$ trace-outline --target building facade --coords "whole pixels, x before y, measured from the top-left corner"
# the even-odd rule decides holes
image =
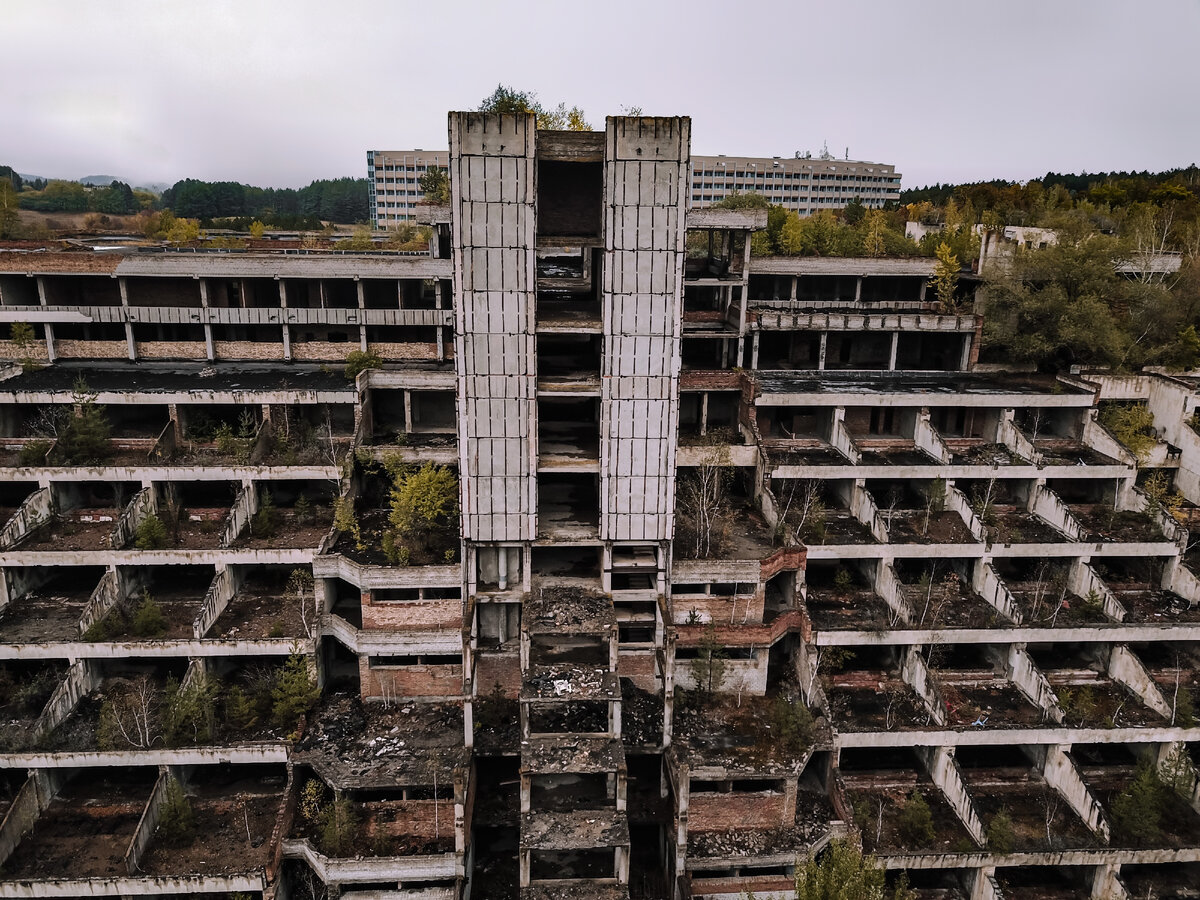
[[[797,154],[793,157],[694,156],[692,160],[691,204],[697,208],[708,206],[736,193],[760,193],[772,203],[808,215],[824,209],[841,209],[856,198],[869,208],[882,208],[886,203],[899,201],[901,177],[893,165],[853,160],[837,160],[826,154],[816,157]]]
[[[447,168],[449,155],[444,151],[367,151],[367,176],[372,226],[379,229],[387,229],[402,223],[414,221],[417,215],[417,203],[424,197],[419,182],[430,167]]]
[[[537,132],[532,116],[449,114],[451,206],[421,210],[433,233],[428,253],[249,252],[18,246],[0,250],[0,317],[10,325],[0,389],[0,664],[1,894],[6,897],[225,896],[415,900],[789,896],[797,860],[842,837],[860,841],[923,898],[1189,896],[1200,865],[1195,689],[1200,589],[1186,524],[1200,497],[1200,438],[1188,423],[1200,402],[1196,380],[1164,375],[1052,377],[979,367],[980,316],[941,310],[926,295],[933,259],[750,258],[765,212],[692,208],[689,118],[612,117],[598,133]],[[1135,457],[1097,419],[1107,403],[1144,405],[1156,421],[1156,442]],[[1130,822],[1127,800],[1151,766],[1170,787],[1153,794],[1156,830]]]
[[[823,209],[841,209],[856,198],[871,209],[899,200],[901,180],[893,165],[851,160],[836,160],[826,154],[818,157],[797,154],[793,157],[692,156],[691,161],[690,205],[694,208],[707,207],[735,193],[760,193],[773,203],[807,216]],[[446,152],[405,151],[367,151],[368,179],[374,227],[383,229],[418,217],[417,203],[423,198],[417,182],[431,164],[446,169]]]

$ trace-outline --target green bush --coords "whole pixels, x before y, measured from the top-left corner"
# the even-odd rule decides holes
[[[238,731],[243,731],[253,726],[258,721],[258,713],[252,700],[240,686],[235,685],[228,688],[223,697],[223,707],[224,721],[232,728]]]
[[[134,547],[140,550],[157,550],[165,548],[168,543],[168,533],[166,527],[160,518],[154,513],[150,513],[142,519],[135,532]]]
[[[280,519],[279,513],[274,503],[273,496],[269,490],[263,490],[258,511],[254,514],[251,520],[251,533],[257,537],[264,538],[269,538],[274,536],[277,530]]]
[[[1138,846],[1149,846],[1159,843],[1162,837],[1161,824],[1161,811],[1164,800],[1164,788],[1154,767],[1144,762],[1138,769],[1134,779],[1127,788],[1118,794],[1112,801],[1112,822],[1114,837],[1124,842]]]
[[[782,697],[776,697],[771,705],[770,716],[773,736],[782,748],[790,753],[801,753],[813,743],[813,719],[807,707],[801,700],[789,701]]]
[[[166,846],[177,847],[190,844],[195,835],[195,815],[189,799],[180,784],[174,777],[170,777],[167,783],[164,803],[161,811],[157,834],[159,840]]]
[[[357,814],[349,800],[344,797],[327,805],[319,815],[320,836],[318,841],[321,851],[328,855],[338,857],[350,855],[355,850],[358,827]]]
[[[20,448],[18,463],[22,466],[34,466],[45,465],[47,455],[54,443],[47,439],[30,440]]]
[[[987,844],[989,849],[998,853],[1010,853],[1014,849],[1016,836],[1012,820],[1006,808],[1002,807],[991,820],[988,824],[986,831]]]
[[[103,462],[111,453],[111,429],[104,411],[96,402],[96,394],[92,393],[81,377],[74,385],[73,398],[76,408],[76,414],[67,419],[64,427],[58,436],[55,448],[55,454],[59,462],[68,465],[83,465]]]
[[[214,736],[218,685],[203,678],[193,679],[186,687],[182,687],[174,678],[169,678],[165,689],[163,721],[164,739],[168,746],[209,743]]]
[[[293,654],[288,658],[279,674],[272,692],[272,719],[275,726],[286,729],[294,729],[300,717],[315,705],[320,696],[320,688],[310,675],[305,657],[299,654]]]
[[[383,364],[382,356],[372,351],[355,350],[349,352],[345,358],[344,375],[347,379],[354,380],[363,370],[381,368]]]
[[[138,637],[149,638],[159,637],[166,632],[167,628],[166,620],[160,605],[152,596],[149,591],[145,589],[141,602],[133,613],[131,625],[133,633]]]
[[[931,809],[920,790],[914,789],[901,810],[897,820],[897,831],[902,841],[911,849],[925,848],[934,841],[936,834],[933,823]]]
[[[1138,403],[1127,404],[1117,403],[1109,403],[1102,406],[1098,419],[1103,426],[1141,462],[1145,461],[1157,440],[1154,434],[1154,421],[1152,413],[1146,405]]]

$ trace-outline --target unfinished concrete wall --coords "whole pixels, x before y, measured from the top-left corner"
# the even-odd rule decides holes
[[[227,566],[219,566],[213,581],[207,591],[199,612],[193,622],[193,637],[199,640],[217,620],[237,591],[237,584],[232,570]]]
[[[50,487],[44,487],[30,494],[0,531],[0,549],[7,549],[14,546],[42,525],[50,521],[53,514],[53,499]]]
[[[673,530],[684,247],[690,156],[690,122],[689,118],[610,117],[606,124],[604,237],[605,243],[602,310],[604,341],[602,372],[601,429],[600,537],[606,540],[670,540]]]
[[[536,199],[535,122],[532,114],[503,116],[475,113],[449,114],[455,311],[455,347],[459,412],[458,421],[463,534],[469,541],[530,540],[534,537],[536,506],[536,456],[535,249]]]

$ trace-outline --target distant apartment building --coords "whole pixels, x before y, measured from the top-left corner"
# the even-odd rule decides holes
[[[794,157],[693,156],[691,160],[692,181],[691,200],[693,207],[709,206],[734,193],[762,193],[772,202],[805,215],[824,209],[840,209],[857,197],[865,206],[880,208],[888,201],[899,200],[901,176],[892,165],[853,160],[837,160],[825,154],[815,158],[798,154]]]
[[[372,212],[372,225],[377,228],[387,228],[399,223],[413,220],[416,214],[415,204],[423,197],[419,181],[431,165],[447,169],[449,156],[447,151],[425,151],[419,150],[367,151],[369,198],[369,205]]]
[[[857,197],[866,207],[875,208],[899,199],[901,178],[893,165],[853,160],[838,160],[826,154],[816,157],[798,154],[794,157],[692,156],[691,161],[691,206],[704,208],[735,193],[761,193],[772,202],[805,215],[824,209],[840,209]],[[447,168],[447,152],[411,151],[368,151],[368,178],[374,227],[384,228],[413,219],[422,193],[418,181],[431,164]]]

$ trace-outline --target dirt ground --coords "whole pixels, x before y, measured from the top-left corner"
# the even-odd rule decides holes
[[[21,878],[75,878],[126,875],[123,857],[149,796],[152,783],[97,782],[83,778],[68,785],[39,818],[32,832],[26,835],[4,866],[5,876]]]
[[[862,829],[864,849],[873,852],[951,852],[956,848],[974,847],[973,841],[939,791],[930,781],[917,787],[930,809],[935,835],[929,844],[912,844],[899,837],[898,818],[913,789],[895,788],[868,790],[847,790],[847,797],[855,811],[856,822]],[[882,817],[878,814],[882,802]]]
[[[841,593],[833,589],[809,587],[806,603],[813,626],[819,630],[855,629],[881,630],[890,626],[892,615],[885,602],[869,589],[858,588]]]
[[[835,723],[843,731],[903,730],[907,728],[929,728],[932,720],[919,698],[907,685],[893,683],[881,690],[874,688],[852,688],[833,686],[826,689]]]
[[[896,511],[888,521],[889,535],[894,543],[957,544],[974,543],[975,539],[958,513],[950,510],[930,514],[926,528],[926,513],[922,510],[916,511]]]
[[[1019,726],[1036,726],[1044,721],[1043,711],[1035,706],[1010,682],[999,681],[991,684],[963,686],[948,684],[939,684],[943,699],[946,703],[947,724],[952,727],[1001,728]],[[974,726],[974,722],[983,722],[982,726]]]
[[[78,640],[79,635],[79,623],[87,600],[87,596],[71,597],[30,593],[9,605],[0,616],[0,641],[11,643]]]
[[[1149,542],[1165,540],[1156,522],[1144,514],[1136,511],[1123,511],[1115,512],[1106,504],[1088,505],[1072,505],[1070,509],[1085,531],[1085,538],[1092,541],[1113,542]]]
[[[305,635],[299,600],[281,590],[263,590],[239,591],[204,637],[213,638],[249,640],[273,637],[296,638]],[[310,615],[310,624],[315,614]]]
[[[157,833],[142,861],[141,869],[150,875],[185,874],[224,874],[247,871],[266,865],[270,842],[282,798],[280,794],[205,800],[192,799],[191,804],[195,817],[195,836],[191,843],[180,846],[166,846]]]
[[[301,524],[296,520],[294,511],[290,510],[278,510],[279,522],[272,535],[268,537],[253,535],[247,527],[232,545],[236,549],[248,548],[261,549],[317,548],[328,532],[332,523],[332,513],[328,511],[316,516],[309,522]]]
[[[92,510],[88,513],[95,517],[104,516],[106,521],[84,521],[56,519],[46,528],[39,529],[19,546],[23,550],[48,550],[53,551],[76,550],[103,550],[112,549],[111,536],[120,513],[116,508],[103,510]]]

